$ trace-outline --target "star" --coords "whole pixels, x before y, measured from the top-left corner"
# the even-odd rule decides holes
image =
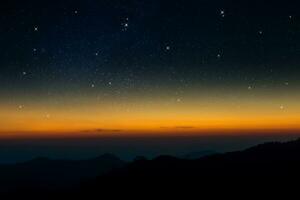
[[[258,33],[261,35],[263,34],[263,31],[260,30]]]
[[[93,84],[91,84],[91,87],[94,88],[96,86]]]
[[[127,31],[129,27],[129,24],[128,19],[127,17],[125,22],[121,23],[122,29],[123,31]]]
[[[22,75],[26,76],[24,75],[27,75],[27,72],[23,71],[22,74]]]
[[[38,31],[38,27],[36,27],[38,26],[34,27],[34,31],[37,32]]]
[[[282,106],[281,104],[280,109],[283,110],[284,108],[283,104]]]
[[[112,85],[112,82],[108,82],[108,85]]]
[[[78,14],[78,11],[76,10],[73,12],[76,14]]]
[[[221,54],[217,54],[217,58],[221,58]]]
[[[170,46],[166,46],[166,50],[169,51],[170,50]]]
[[[35,48],[32,50],[35,52],[38,50]]]
[[[220,10],[220,14],[222,18],[223,17],[224,19],[225,15],[225,11],[224,10]]]
[[[98,56],[100,54],[97,52],[96,51],[95,56]]]

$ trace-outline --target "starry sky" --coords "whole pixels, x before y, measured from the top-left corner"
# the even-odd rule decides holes
[[[21,1],[11,0],[1,4],[0,21],[0,137],[18,137],[75,136],[168,134],[194,134],[198,135],[222,133],[228,134],[257,133],[276,133],[297,132],[300,128],[300,55],[300,23],[299,2],[291,0],[275,2],[270,0],[194,0],[190,1],[176,0],[107,0]]]

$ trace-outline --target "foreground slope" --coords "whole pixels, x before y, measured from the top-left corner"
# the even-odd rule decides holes
[[[264,191],[269,189],[273,190],[276,188],[282,189],[287,186],[293,186],[293,182],[300,180],[300,140],[283,143],[267,143],[256,146],[243,151],[221,154],[217,154],[194,160],[180,159],[168,156],[161,156],[152,160],[138,160],[121,169],[113,171],[103,176],[101,176],[89,184],[82,185],[78,191],[82,194],[94,194],[99,192],[104,193],[112,189],[126,193],[134,193],[141,191],[152,194],[157,192],[162,193],[176,194],[176,192],[202,192],[214,190],[219,191],[222,189],[229,191],[233,189],[259,188]],[[115,193],[107,192],[111,195]]]

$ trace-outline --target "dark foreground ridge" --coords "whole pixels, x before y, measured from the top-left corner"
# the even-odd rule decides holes
[[[29,191],[55,191],[78,187],[80,183],[104,174],[115,168],[125,167],[126,163],[115,156],[110,154],[105,154],[96,158],[92,159],[76,161],[70,160],[53,160],[42,157],[37,158],[30,161],[13,165],[4,165],[0,166],[0,192]]]
[[[134,194],[138,192],[153,194],[160,192],[176,194],[176,192],[206,192],[212,190],[219,191],[226,188],[228,192],[240,188],[246,189],[261,188],[264,192],[271,188],[273,192],[278,188],[282,189],[286,186],[293,186],[294,181],[300,180],[300,140],[282,143],[277,142],[258,145],[243,151],[233,152],[222,154],[216,154],[193,160],[187,159],[183,159],[167,156],[161,156],[151,160],[140,158],[131,163],[126,164],[110,154],[93,160],[83,161],[52,161],[42,158],[38,159],[11,167],[2,167],[0,171],[5,172],[6,181],[11,177],[24,176],[28,179],[33,180],[29,184],[21,185],[25,182],[14,182],[15,178],[10,180],[10,189],[17,190],[23,189],[24,193],[40,193],[51,192],[52,194],[81,196],[94,195],[98,196],[108,195],[112,196],[117,195]],[[39,183],[39,179],[49,181],[60,180],[62,184],[60,188],[55,191],[52,184],[40,185],[33,185]],[[80,184],[74,185],[79,180]]]

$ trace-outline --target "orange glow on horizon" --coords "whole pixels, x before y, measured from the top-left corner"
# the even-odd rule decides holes
[[[235,96],[223,94],[202,96],[189,94],[182,98],[177,98],[169,99],[165,97],[157,98],[142,97],[123,101],[117,101],[107,100],[99,101],[94,98],[76,98],[65,98],[60,105],[45,101],[38,101],[34,103],[30,101],[25,105],[21,105],[16,103],[12,104],[5,102],[0,103],[0,138],[11,137],[35,136],[39,137],[48,136],[69,136],[112,135],[133,135],[137,134],[160,135],[196,134],[200,135],[207,134],[223,133],[230,134],[241,134],[244,132],[291,132],[300,130],[300,105],[298,96],[286,96],[286,95],[271,97],[267,95],[252,95],[240,94],[240,96]]]

